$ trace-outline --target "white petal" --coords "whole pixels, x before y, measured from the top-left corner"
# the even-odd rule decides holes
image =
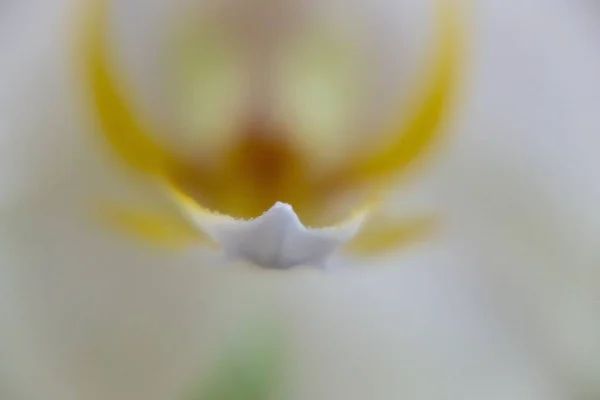
[[[35,1],[14,9],[9,23],[0,27],[0,155],[0,324],[3,328],[0,334],[0,399],[147,398],[173,398],[188,375],[196,373],[198,355],[188,343],[202,347],[207,340],[196,328],[212,287],[219,286],[212,279],[214,268],[200,268],[199,264],[213,266],[223,260],[194,257],[193,263],[184,256],[154,250],[104,228],[93,218],[97,202],[107,199],[151,207],[159,206],[161,193],[150,194],[112,161],[111,154],[81,114],[87,105],[79,99],[69,39],[74,5],[72,0]]]
[[[493,336],[503,329],[486,329],[488,313],[470,308],[487,304],[473,294],[463,299],[464,287],[449,277],[461,280],[460,270],[446,268],[453,262],[446,257],[436,261],[422,260],[411,268],[402,260],[393,275],[370,271],[365,275],[324,278],[317,273],[306,279],[289,279],[290,274],[280,274],[272,280],[265,279],[265,274],[249,274],[254,280],[244,276],[226,287],[206,275],[207,268],[198,268],[197,261],[174,265],[172,259],[147,252],[132,252],[128,244],[105,233],[92,232],[67,211],[71,203],[53,202],[51,209],[45,192],[35,191],[44,206],[22,218],[29,223],[19,228],[2,224],[2,258],[0,264],[0,309],[3,367],[19,371],[20,399],[156,399],[175,398],[184,388],[183,381],[199,372],[196,368],[222,347],[222,334],[234,331],[230,326],[247,321],[238,314],[256,315],[256,300],[266,298],[265,303],[276,305],[288,319],[296,346],[291,356],[301,356],[295,365],[291,398],[334,399],[365,398],[388,399],[400,396],[413,399],[468,398],[503,398],[550,399],[550,392],[531,394],[537,383],[527,364],[516,355],[523,346],[507,346],[503,337]],[[37,119],[43,107],[30,107],[20,112],[20,120]],[[86,165],[67,163],[70,167],[86,176]],[[32,141],[46,155],[50,147]],[[34,373],[22,365],[35,364]],[[13,146],[4,148],[7,153],[14,152]],[[13,167],[14,174],[24,172]]]
[[[479,22],[474,33],[474,61],[464,108],[465,117],[458,129],[455,164],[454,172],[441,178],[449,186],[439,198],[453,199],[455,211],[462,227],[472,225],[473,232],[467,234],[472,252],[481,256],[497,281],[509,282],[504,301],[518,303],[517,310],[527,310],[523,319],[531,324],[531,341],[545,347],[557,370],[580,381],[589,380],[587,389],[598,397],[600,386],[597,376],[600,370],[600,320],[598,316],[598,255],[600,184],[600,168],[598,157],[600,122],[597,111],[600,100],[598,15],[578,1],[567,2],[538,0],[505,2],[483,1],[479,8]]]
[[[225,254],[233,259],[242,259],[266,268],[283,269],[304,265],[323,267],[334,252],[342,245],[346,243],[356,235],[367,213],[361,213],[340,226],[317,229],[308,228],[304,226],[290,205],[278,202],[260,217],[250,220],[240,220],[227,216],[211,213],[203,209],[190,199],[177,194],[177,201],[192,222],[215,241],[221,245]]]

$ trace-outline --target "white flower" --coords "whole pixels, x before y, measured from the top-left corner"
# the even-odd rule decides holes
[[[106,7],[95,7],[91,18],[89,39],[83,41],[83,72],[100,125],[100,130],[116,154],[133,170],[152,180],[155,185],[164,187],[176,203],[185,202],[184,212],[193,216],[194,225],[223,247],[228,256],[244,259],[265,267],[284,268],[309,264],[322,267],[336,248],[353,238],[373,201],[397,174],[428,148],[440,127],[456,83],[460,58],[461,28],[457,10],[447,2],[435,2],[437,18],[435,52],[430,67],[425,67],[425,83],[416,87],[422,92],[407,101],[410,107],[401,122],[393,125],[388,136],[383,136],[380,144],[366,144],[375,150],[358,152],[346,150],[348,154],[327,167],[319,166],[317,158],[295,144],[298,137],[276,130],[267,109],[253,105],[248,116],[241,115],[241,132],[234,132],[226,147],[213,150],[212,160],[199,153],[186,157],[155,140],[161,136],[134,112],[123,83],[119,82],[109,46]],[[377,235],[380,241],[406,238],[412,228],[418,234],[424,224],[418,221],[417,226],[399,226],[386,229],[378,223],[365,236]],[[348,196],[364,200],[354,206],[361,209],[353,221],[346,221],[348,211],[339,213],[339,203]],[[275,68],[256,57],[273,57],[258,50],[249,63],[261,62],[259,74],[249,77],[257,81],[276,79],[262,70]],[[313,226],[341,222],[342,226],[317,230],[303,227],[295,213]],[[110,212],[114,220],[126,220],[122,225],[132,227],[129,211]],[[172,233],[183,223],[163,221],[163,228]],[[263,98],[271,87],[263,83],[249,94],[259,93]],[[213,142],[206,139],[195,145],[214,149]],[[147,219],[137,217],[134,229],[147,224]],[[209,209],[224,215],[220,218],[212,215]],[[295,208],[278,206],[282,202]],[[234,219],[258,219],[246,222]],[[344,146],[339,140],[335,145]]]
[[[377,258],[340,258],[344,263],[389,267],[327,275],[296,270],[275,275],[223,260],[219,251],[268,267],[294,265],[287,258],[301,246],[247,246],[275,228],[313,236],[319,233],[303,230],[298,220],[310,226],[337,226],[374,195],[369,184],[348,207],[337,197],[324,206],[317,189],[310,201],[282,196],[251,197],[242,177],[253,172],[238,168],[218,172],[216,186],[203,187],[186,174],[173,181],[149,173],[167,150],[185,161],[198,152],[214,166],[236,142],[223,121],[207,120],[213,109],[197,109],[198,91],[172,97],[155,87],[164,78],[144,56],[156,49],[161,35],[142,31],[147,21],[177,9],[191,12],[186,2],[142,1],[114,2],[130,12],[112,17],[113,25],[95,32],[110,35],[106,61],[115,74],[107,87],[121,90],[134,129],[107,129],[107,118],[98,118],[98,110],[115,111],[114,102],[100,103],[81,95],[89,90],[87,55],[98,55],[94,46],[72,48],[73,42],[88,43],[79,2],[37,0],[13,8],[7,23],[0,24],[2,61],[0,68],[0,164],[0,202],[3,206],[0,242],[0,398],[6,385],[8,399],[175,399],[200,375],[209,375],[215,356],[250,315],[270,310],[290,331],[289,399],[390,399],[398,396],[414,399],[549,399],[572,390],[568,376],[594,377],[595,343],[589,339],[583,352],[558,329],[577,308],[594,329],[594,303],[582,297],[553,296],[573,276],[554,258],[555,280],[545,279],[539,252],[518,253],[511,217],[521,222],[530,212],[495,214],[493,199],[513,200],[517,211],[524,204],[535,204],[542,221],[559,209],[585,220],[591,208],[581,199],[553,208],[529,201],[531,180],[556,190],[584,175],[580,164],[595,148],[578,129],[582,150],[567,140],[569,128],[596,129],[585,106],[594,92],[592,52],[584,39],[587,27],[571,5],[541,1],[486,1],[477,4],[469,37],[473,42],[464,66],[467,90],[462,92],[462,118],[451,147],[431,164],[438,178],[432,191],[453,225],[438,240],[402,254],[383,254],[417,233],[385,214],[397,204],[393,196],[379,218],[371,211],[355,246]],[[331,106],[298,109],[321,79],[300,94],[294,84],[281,88],[291,105],[279,114],[308,134],[282,129],[285,134],[298,139],[293,146],[281,147],[275,152],[306,151],[325,172],[348,154],[361,155],[351,144],[370,144],[332,135],[319,142],[317,132],[347,119],[358,126],[356,136],[375,133],[401,92],[411,94],[411,82],[423,66],[444,67],[425,56],[439,37],[419,42],[435,31],[429,2],[311,2],[334,21],[344,9],[360,9],[365,16],[374,56],[389,56],[370,74],[378,83],[364,84],[378,95],[362,99],[372,108],[318,111]],[[181,137],[166,137],[152,130],[173,132],[173,101],[188,95],[199,115],[188,116]],[[222,2],[244,12],[291,7],[293,17],[309,2],[266,1]],[[497,194],[482,189],[511,188],[515,175],[503,186],[491,162],[524,178],[526,188]],[[239,103],[216,97],[213,106],[234,122]],[[508,304],[531,313],[517,323],[497,311]],[[139,147],[140,142],[115,143],[141,131],[161,146]],[[200,124],[216,128],[219,137],[187,135]],[[272,206],[275,212],[263,216],[269,229],[243,238]],[[593,227],[571,221],[583,240],[591,241]],[[550,245],[567,258],[575,253],[558,238]],[[308,245],[304,260],[315,266],[326,259],[311,253],[316,247]],[[228,78],[211,82],[245,81],[235,71],[217,69]],[[342,144],[350,146],[329,158],[318,150]],[[570,287],[579,294],[583,279],[594,289],[590,274]],[[569,159],[548,174],[548,168],[566,153]],[[575,186],[592,192],[595,187],[591,178]],[[565,313],[559,313],[564,298],[576,299]],[[559,189],[538,198],[565,199]],[[432,218],[414,221],[419,231],[428,227]],[[513,277],[511,291],[493,290]],[[545,328],[554,334],[550,345],[541,339]],[[577,74],[561,69],[562,62],[578,67]],[[236,218],[234,233],[220,234],[234,222],[224,214]],[[297,215],[278,205],[277,201],[293,204]],[[558,184],[544,175],[558,176],[569,171]],[[477,201],[475,188],[490,196]],[[224,95],[245,98],[227,87]],[[103,122],[90,133],[89,121]],[[404,162],[422,154],[411,150]],[[400,122],[409,121],[412,114],[406,110]],[[305,72],[284,68],[283,75]],[[147,241],[138,243],[122,230]],[[249,21],[269,15],[258,12]],[[342,92],[352,104],[352,93]],[[559,226],[570,218],[559,216]],[[402,46],[417,48],[415,55]]]

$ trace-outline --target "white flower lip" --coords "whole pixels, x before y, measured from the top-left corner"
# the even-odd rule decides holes
[[[289,204],[278,202],[261,216],[250,220],[235,219],[229,216],[212,213],[198,205],[195,201],[180,193],[176,193],[175,198],[184,215],[199,229],[220,245],[226,256],[232,259],[248,261],[261,267],[271,269],[287,269],[300,266],[311,266],[324,269],[328,260],[338,248],[350,241],[358,232],[367,215],[367,211],[358,213],[341,225],[316,229],[305,227]]]

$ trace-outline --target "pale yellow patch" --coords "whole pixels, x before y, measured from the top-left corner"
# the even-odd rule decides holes
[[[227,147],[231,147],[236,139],[235,131],[240,118],[249,89],[248,77],[245,71],[245,57],[238,44],[224,32],[208,22],[199,22],[184,29],[177,37],[173,44],[171,69],[175,78],[174,93],[183,132],[176,132],[175,142],[188,154],[201,155],[207,158],[224,151]]]
[[[356,255],[365,256],[374,255],[397,250],[423,240],[429,239],[436,229],[438,218],[431,216],[402,220],[398,220],[380,215],[372,218],[367,221],[356,238],[347,245],[346,250]]]
[[[364,61],[359,55],[358,49],[325,29],[314,28],[308,34],[298,38],[287,46],[283,55],[277,73],[279,93],[277,109],[288,124],[296,128],[291,133],[295,142],[305,154],[311,154],[312,168],[327,168],[335,165],[344,159],[348,151],[348,142],[353,139],[346,134],[359,112],[361,80],[363,76]]]
[[[129,206],[113,202],[106,201],[101,203],[97,211],[97,215],[102,222],[111,228],[154,245],[168,249],[179,250],[195,244],[202,243],[217,247],[212,241],[192,226],[188,224],[186,220],[176,215],[159,214],[154,210],[143,210],[136,206]]]

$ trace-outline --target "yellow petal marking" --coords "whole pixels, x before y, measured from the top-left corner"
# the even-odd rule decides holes
[[[99,206],[98,215],[102,221],[112,228],[152,244],[169,249],[178,250],[198,242],[208,243],[214,245],[211,240],[186,222],[184,218],[179,218],[173,215],[160,214],[153,210],[142,210],[138,207],[129,206],[113,202],[105,201]]]
[[[148,127],[136,117],[125,97],[128,91],[118,84],[110,64],[105,34],[108,13],[104,1],[94,10],[88,44],[85,48],[87,81],[103,133],[113,149],[130,167],[175,186],[206,207],[237,218],[253,218],[262,214],[278,201],[290,203],[304,222],[315,227],[323,218],[324,205],[336,201],[341,191],[361,189],[373,184],[380,190],[382,181],[394,176],[424,153],[434,140],[456,84],[461,27],[454,1],[438,0],[439,25],[437,32],[438,49],[427,79],[424,93],[413,98],[421,98],[411,116],[401,129],[394,129],[396,139],[382,150],[358,159],[347,159],[334,173],[323,176],[310,170],[310,159],[285,138],[280,142],[273,142],[250,122],[249,129],[240,136],[240,140],[223,153],[218,164],[207,167],[201,160],[187,161],[176,158],[151,138],[159,137],[148,132]]]
[[[156,136],[148,135],[148,127],[136,118],[131,111],[125,98],[125,89],[116,85],[111,67],[108,62],[108,53],[106,33],[104,26],[107,22],[107,1],[95,1],[93,5],[94,9],[87,25],[89,29],[87,43],[83,48],[86,55],[86,69],[91,98],[98,115],[98,121],[103,134],[113,149],[129,166],[143,173],[155,175],[163,175],[169,156],[163,148],[151,138]]]
[[[392,130],[395,140],[382,148],[380,152],[368,155],[360,160],[352,160],[329,177],[322,185],[343,186],[353,186],[375,181],[391,178],[406,168],[410,164],[422,156],[435,140],[440,131],[441,123],[446,112],[458,81],[458,68],[461,56],[462,26],[457,8],[452,0],[447,1],[441,0],[437,2],[437,41],[436,58],[430,66],[430,75],[422,81],[426,83],[425,90],[419,89],[411,100],[421,99],[417,106],[410,104],[411,107],[415,107],[415,112],[409,115],[408,121],[399,121]]]
[[[372,218],[367,221],[356,238],[347,245],[346,250],[355,255],[366,256],[389,252],[415,243],[430,237],[437,226],[436,222],[438,219],[433,216],[427,216],[397,221],[380,215]]]

